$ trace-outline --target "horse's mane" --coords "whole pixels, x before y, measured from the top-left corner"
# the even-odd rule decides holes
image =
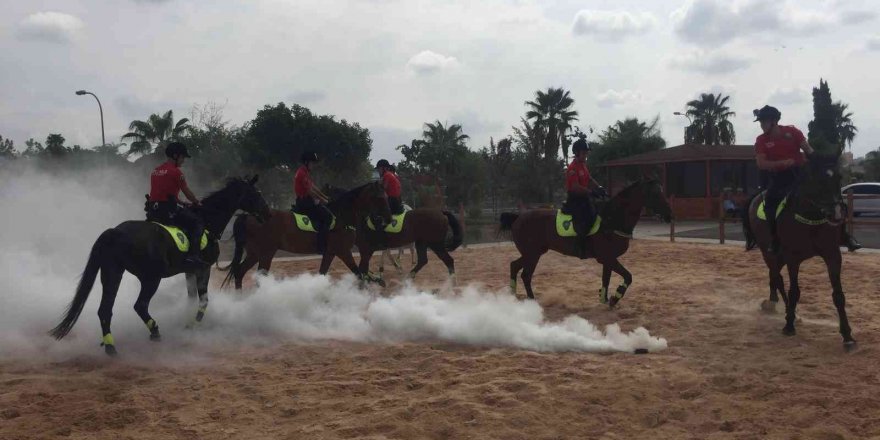
[[[232,186],[239,183],[244,183],[247,181],[243,178],[239,177],[233,177],[226,179],[225,185],[221,188],[211,193],[207,196],[202,199],[203,205],[204,203],[211,204],[216,202],[218,198],[222,197],[222,194]]]
[[[353,203],[354,199],[356,199],[359,193],[366,187],[376,182],[369,182],[364,184],[347,191],[338,196],[333,199],[330,203],[331,204]]]
[[[638,180],[628,185],[616,195],[612,198],[615,198],[619,196],[628,196],[631,191],[638,186],[643,185],[646,181],[644,180]]]

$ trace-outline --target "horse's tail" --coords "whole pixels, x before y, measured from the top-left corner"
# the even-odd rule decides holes
[[[221,288],[225,287],[239,273],[242,259],[245,250],[246,238],[246,225],[248,214],[241,214],[237,216],[233,226],[234,252],[231,261],[227,267],[218,269],[222,271],[229,271],[221,285]]]
[[[457,249],[463,242],[463,233],[461,225],[456,216],[449,211],[444,210],[443,213],[447,219],[453,235],[447,242],[445,246],[447,252],[451,252]]]
[[[74,297],[69,305],[61,322],[49,332],[50,335],[59,340],[68,334],[75,324],[81,313],[92,289],[102,264],[109,256],[106,251],[116,240],[119,236],[120,232],[115,229],[108,229],[101,234],[94,244],[91,251],[85,268],[82,274]]]
[[[750,197],[744,207],[742,214],[742,225],[746,243],[746,251],[756,248],[757,242],[751,227],[750,208],[754,199],[760,195],[760,191]]]
[[[511,231],[514,222],[519,218],[519,214],[515,213],[507,212],[503,212],[500,216],[500,231]]]

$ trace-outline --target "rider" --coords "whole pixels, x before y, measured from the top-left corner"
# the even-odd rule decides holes
[[[179,142],[170,142],[165,149],[165,154],[169,159],[157,167],[152,171],[150,180],[151,188],[147,204],[148,220],[153,220],[181,227],[187,232],[190,244],[184,263],[193,266],[204,266],[209,265],[199,257],[201,239],[204,229],[203,220],[187,206],[181,204],[178,198],[178,193],[182,192],[191,203],[193,207],[201,207],[200,201],[189,188],[181,168],[186,158],[191,158],[185,145]]]
[[[607,196],[606,190],[592,178],[586,164],[587,154],[591,149],[584,138],[580,138],[571,146],[575,158],[567,168],[565,182],[567,193],[566,205],[572,216],[573,225],[577,234],[576,249],[581,257],[585,257],[587,236],[595,216],[591,195]],[[595,187],[595,192],[591,193],[590,189],[591,185]]]
[[[401,200],[401,184],[398,177],[394,171],[394,167],[385,159],[382,159],[377,162],[376,168],[378,172],[384,188],[386,192],[391,213],[395,215],[399,214],[403,212],[403,208]]]
[[[311,178],[310,172],[313,164],[319,161],[317,154],[313,152],[304,152],[301,156],[302,166],[296,171],[294,182],[294,189],[296,196],[296,207],[299,212],[306,215],[313,221],[317,234],[317,252],[323,254],[326,250],[326,242],[332,214],[325,205],[330,199],[316,187]]]
[[[760,170],[766,171],[769,178],[769,183],[765,196],[765,211],[768,225],[771,235],[771,243],[768,251],[772,253],[779,253],[780,245],[776,225],[776,211],[780,203],[795,186],[799,175],[800,166],[806,161],[802,152],[808,156],[814,153],[803,133],[794,126],[784,126],[778,124],[781,114],[779,110],[769,105],[752,111],[764,132],[756,138],[756,153],[757,165]],[[859,249],[861,245],[843,229],[844,242],[850,250]]]

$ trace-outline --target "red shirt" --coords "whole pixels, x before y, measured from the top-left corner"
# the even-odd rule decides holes
[[[382,180],[388,197],[401,198],[401,186],[400,182],[398,178],[394,173],[390,171],[386,171],[382,176]]]
[[[294,186],[296,197],[301,198],[309,196],[309,194],[313,186],[313,183],[311,178],[309,169],[304,165],[297,170],[295,175]]]
[[[151,188],[149,197],[149,201],[154,202],[163,202],[171,200],[178,201],[178,195],[185,180],[182,171],[173,162],[166,162],[155,168],[151,174]]]
[[[803,133],[798,129],[793,126],[778,126],[779,132],[778,136],[762,134],[757,137],[755,146],[756,154],[764,154],[767,160],[774,161],[779,161],[787,159],[794,159],[796,166],[803,164],[805,160],[800,148],[805,139]]]
[[[590,173],[585,162],[580,162],[575,159],[567,168],[566,173],[565,186],[567,191],[571,191],[574,184],[576,183],[587,188],[590,180]]]

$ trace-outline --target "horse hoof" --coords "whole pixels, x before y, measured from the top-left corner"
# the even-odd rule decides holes
[[[110,356],[116,356],[118,353],[114,345],[104,345],[105,353]]]
[[[763,312],[771,314],[776,313],[776,306],[777,302],[772,301],[768,300],[764,300],[761,304],[761,309]]]
[[[843,341],[845,342],[843,343],[845,351],[849,353],[853,351],[857,348],[857,344],[855,340],[851,340],[847,341]]]
[[[794,327],[786,327],[788,326],[784,327],[782,331],[783,335],[788,336],[792,336],[796,335],[796,331]]]
[[[161,335],[157,333],[150,335],[150,340],[154,342],[158,342],[161,341]]]
[[[386,283],[384,279],[379,279],[377,282],[377,283],[380,287],[384,288],[386,287]]]

